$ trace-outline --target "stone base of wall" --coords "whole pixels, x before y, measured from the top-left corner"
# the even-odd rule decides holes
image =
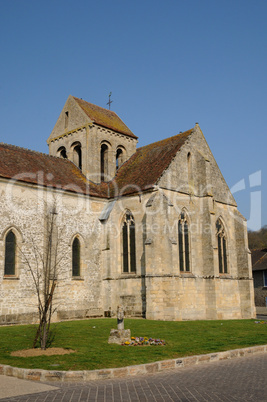
[[[257,315],[267,315],[267,307],[260,307],[256,306],[256,311]]]
[[[94,318],[99,318],[104,316],[104,312],[102,310],[98,309],[82,309],[80,310],[79,310],[58,311],[56,314],[57,318],[57,321],[61,321],[75,319]]]
[[[22,313],[20,314],[8,314],[0,315],[0,325],[4,325],[23,324],[33,324],[38,323],[38,313]]]
[[[103,311],[99,309],[83,309],[85,310],[80,310],[60,311],[56,312],[52,317],[52,322],[55,322],[67,320],[72,320],[88,318],[99,318],[104,316]],[[0,315],[0,325],[28,324],[34,324],[38,323],[39,318],[37,313],[24,313],[22,314],[10,314]]]
[[[212,319],[217,320],[240,319],[246,319],[255,318],[255,307],[251,300],[252,284],[252,280],[240,280],[231,277],[223,278],[211,278],[188,276],[181,277],[161,276],[151,276],[146,278],[147,294],[147,303],[146,318],[154,320],[176,321],[191,320],[205,320]]]

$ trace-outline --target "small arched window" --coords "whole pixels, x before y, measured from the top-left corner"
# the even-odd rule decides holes
[[[127,211],[123,218],[122,227],[122,250],[123,268],[123,272],[126,273],[136,272],[136,256],[135,233],[135,225],[134,218],[130,211]]]
[[[101,153],[100,157],[101,163],[101,181],[105,181],[107,180],[108,172],[108,145],[106,144],[102,144],[101,147]]]
[[[227,242],[226,238],[225,229],[221,219],[218,219],[216,223],[216,233],[218,245],[218,253],[219,269],[219,273],[223,274],[228,273],[227,254]]]
[[[7,276],[11,276],[15,275],[16,252],[16,237],[12,230],[8,232],[8,233],[5,240],[5,260],[4,275]]]
[[[80,142],[75,142],[77,143],[72,144],[73,152],[73,161],[76,166],[80,169],[82,169],[82,148]]]
[[[116,152],[116,170],[118,170],[118,168],[122,165],[123,161],[123,150],[122,148],[118,148]]]
[[[75,238],[72,245],[72,276],[77,277],[81,276],[80,275],[80,242],[78,238],[76,236]]]
[[[57,155],[62,158],[67,159],[67,157],[66,148],[62,146],[62,147],[59,148],[57,152]]]
[[[68,127],[69,121],[69,113],[67,110],[65,113],[65,129],[69,128]]]
[[[179,255],[179,259],[180,271],[183,272],[189,272],[190,270],[190,248],[189,231],[189,227],[187,218],[184,212],[182,212],[179,218],[178,223],[178,235]]]

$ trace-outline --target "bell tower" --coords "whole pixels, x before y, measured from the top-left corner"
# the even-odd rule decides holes
[[[95,105],[70,95],[67,100],[51,134],[47,140],[50,155],[69,159],[80,168],[83,174],[90,180],[97,183],[110,181],[115,175],[117,170],[130,156],[136,152],[137,138],[116,114],[115,112]]]

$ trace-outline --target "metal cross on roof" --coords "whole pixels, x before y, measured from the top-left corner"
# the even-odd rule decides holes
[[[113,101],[110,100],[110,98],[112,94],[112,92],[110,92],[109,95],[109,102],[108,100],[107,105],[109,105],[109,109],[110,111],[110,106]]]

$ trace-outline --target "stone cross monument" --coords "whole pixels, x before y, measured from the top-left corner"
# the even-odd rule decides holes
[[[118,330],[124,330],[124,311],[122,307],[123,306],[118,306],[117,309],[117,326]]]
[[[109,338],[108,343],[111,343],[122,344],[127,341],[130,342],[131,340],[131,333],[130,329],[124,329],[124,310],[122,306],[118,306],[117,309],[117,329],[111,329]]]

